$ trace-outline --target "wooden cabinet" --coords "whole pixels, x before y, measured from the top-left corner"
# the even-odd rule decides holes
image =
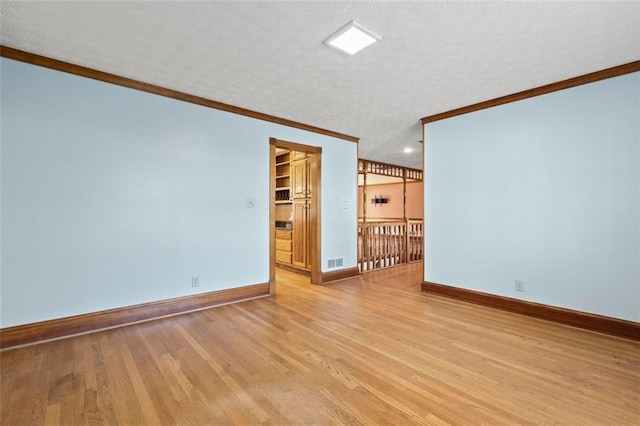
[[[303,160],[294,160],[291,164],[291,197],[295,199],[298,198],[308,198],[311,193],[309,186],[309,161],[305,159]]]
[[[284,240],[282,239],[276,239],[276,250],[278,250],[286,252],[291,252],[292,246],[292,241],[289,239]]]
[[[275,221],[286,222],[291,221],[292,212],[291,189],[291,164],[292,152],[285,150],[279,150],[275,156],[275,192],[274,196],[275,204]],[[279,264],[291,265],[292,261],[292,231],[287,229],[275,229],[275,261]]]
[[[312,169],[312,158],[295,159],[291,164],[290,168],[291,176],[291,191],[293,199],[311,198],[313,188]]]
[[[306,200],[294,200],[293,205],[293,229],[292,234],[293,238],[292,251],[292,264],[297,267],[305,269],[309,269],[310,263],[309,248],[310,244],[309,231],[309,214],[310,202]]]
[[[275,255],[276,263],[285,264],[289,265],[292,264],[292,230],[283,230],[277,229],[275,232],[276,252]]]
[[[294,151],[281,151],[276,153],[275,164],[276,169],[275,178],[275,186],[276,220],[292,221],[292,230],[276,230],[275,241],[275,257],[278,264],[290,265],[298,269],[310,271],[312,266],[312,238],[311,230],[315,219],[312,201],[317,194],[313,194],[316,179],[318,175],[318,164],[316,155]]]
[[[304,153],[304,155],[293,154],[294,159],[291,163],[291,188],[293,203],[293,237],[292,264],[297,267],[305,269],[310,269],[311,265],[311,240],[310,236],[312,219],[311,217],[313,188],[316,175],[316,165],[314,156]]]
[[[290,191],[291,183],[291,170],[290,165],[291,153],[287,151],[276,155],[275,162],[275,200],[277,204],[290,202],[291,195]]]

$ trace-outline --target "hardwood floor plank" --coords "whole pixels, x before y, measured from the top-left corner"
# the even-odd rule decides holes
[[[112,395],[102,351],[99,343],[95,343],[84,351],[83,355],[90,358],[86,360],[84,369],[85,375],[85,382],[88,391],[95,391],[97,399],[97,408],[100,412],[97,416],[100,420],[106,424],[117,424],[114,403],[113,405]]]
[[[353,425],[394,424],[457,425],[461,424],[522,425],[530,424],[637,425],[640,417],[640,343],[421,292],[421,264],[413,264],[366,274],[324,286],[311,286],[307,277],[279,269],[275,296],[32,346],[0,351],[0,425],[43,424],[62,425],[215,424],[338,424]]]
[[[167,423],[168,418],[163,422],[157,412],[156,407],[146,388],[145,381],[138,370],[136,362],[133,357],[129,347],[127,344],[122,344],[119,349],[123,357],[129,380],[134,388],[134,394],[142,410],[144,422],[146,424],[160,424]]]
[[[266,412],[254,402],[252,398],[245,389],[240,386],[237,381],[232,375],[227,367],[222,365],[215,359],[211,355],[202,345],[193,338],[189,331],[179,326],[177,326],[181,333],[195,351],[212,369],[230,390],[229,397],[240,407],[244,414],[248,415],[251,421],[256,421],[261,423],[267,421],[269,418]]]
[[[48,405],[46,411],[46,415],[44,423],[48,425],[53,425],[60,424],[61,419],[60,418],[60,405],[58,404],[51,404],[53,405]]]

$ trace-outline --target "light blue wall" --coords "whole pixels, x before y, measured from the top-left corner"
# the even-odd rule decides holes
[[[0,326],[4,327],[192,294],[267,282],[269,270],[269,137],[322,147],[322,264],[326,266],[327,258],[344,257],[344,267],[356,267],[357,201],[357,144],[350,142],[87,79],[10,60],[1,59],[1,244],[2,254]],[[200,275],[200,287],[191,289],[191,276]],[[256,208],[246,208],[248,197],[256,200]]]
[[[640,73],[635,73],[443,120],[425,125],[425,209],[426,227],[425,280],[505,296],[640,322]],[[525,292],[515,292],[515,279],[525,281]]]

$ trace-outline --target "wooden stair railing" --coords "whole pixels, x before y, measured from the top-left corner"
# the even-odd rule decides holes
[[[358,265],[361,272],[370,271],[422,260],[423,246],[423,225],[421,220],[370,222],[360,222],[358,228]]]

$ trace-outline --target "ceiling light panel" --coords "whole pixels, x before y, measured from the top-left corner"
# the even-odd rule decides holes
[[[325,40],[325,44],[326,44],[344,53],[352,55],[381,39],[376,35],[361,25],[354,21],[352,21]]]

